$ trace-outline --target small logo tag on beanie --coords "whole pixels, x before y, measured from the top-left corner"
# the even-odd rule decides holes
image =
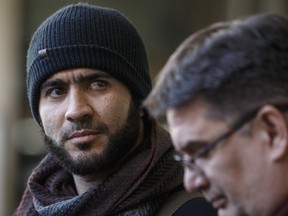
[[[47,48],[43,49],[42,49],[38,51],[38,57],[39,59],[43,59],[48,57],[48,52]]]

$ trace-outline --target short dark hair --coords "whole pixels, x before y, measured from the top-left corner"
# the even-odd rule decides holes
[[[216,23],[188,37],[177,49],[169,59],[160,74],[153,90],[144,102],[144,106],[156,117],[163,117],[169,108],[174,108],[197,99],[201,99],[211,105],[216,112],[224,114],[229,113],[234,114],[247,110],[253,107],[282,100],[288,100],[288,19],[280,15],[268,14],[259,14],[228,22],[222,22]]]

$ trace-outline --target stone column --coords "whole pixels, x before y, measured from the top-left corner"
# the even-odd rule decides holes
[[[22,8],[21,5],[21,0],[0,0],[0,215],[11,215],[13,209],[15,205],[15,191],[17,187],[14,176],[17,171],[15,162],[16,156],[14,146],[12,142],[12,138],[10,135],[13,123],[14,123],[19,115],[18,110],[22,107],[19,103],[19,93],[22,80],[19,79],[23,76],[19,76],[22,56],[21,43],[23,34],[21,33],[22,26],[20,21],[22,20],[21,13]]]

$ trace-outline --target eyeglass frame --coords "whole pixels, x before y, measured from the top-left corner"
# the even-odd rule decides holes
[[[204,147],[199,150],[192,156],[188,157],[183,157],[185,156],[178,153],[176,151],[173,156],[175,161],[179,162],[185,167],[194,167],[195,165],[196,160],[202,157],[204,157],[214,148],[219,144],[245,125],[247,123],[253,120],[259,111],[264,105],[247,112],[240,117],[238,119],[232,126],[230,130],[229,130],[214,140],[205,145]],[[279,111],[283,112],[288,110],[288,104],[268,104],[273,106],[279,110]]]

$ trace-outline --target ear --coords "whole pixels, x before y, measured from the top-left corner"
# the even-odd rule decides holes
[[[266,132],[268,140],[269,141],[265,143],[269,144],[266,146],[268,151],[269,157],[271,160],[276,161],[281,159],[287,155],[288,149],[288,142],[287,121],[285,115],[282,113],[275,107],[271,105],[264,105],[259,111],[256,118],[259,121]]]

